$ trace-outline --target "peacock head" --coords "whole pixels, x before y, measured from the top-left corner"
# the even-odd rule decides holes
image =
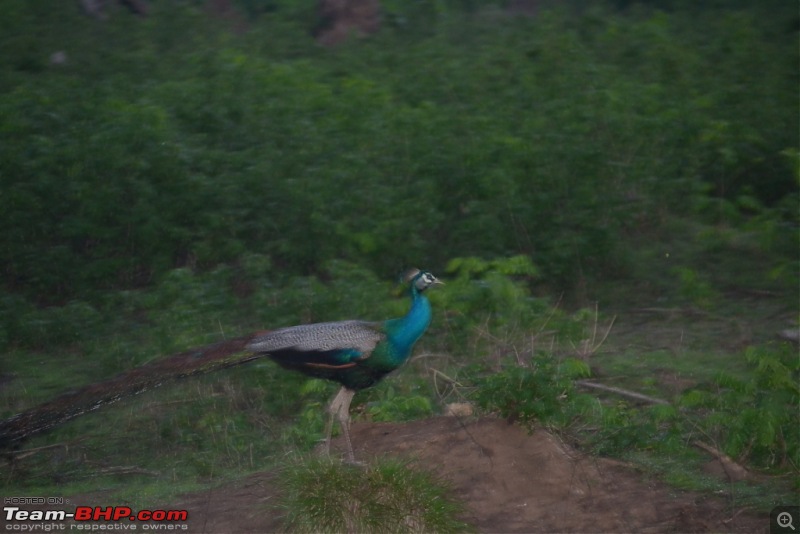
[[[437,284],[442,285],[444,284],[431,273],[427,271],[422,271],[415,268],[408,271],[404,277],[405,281],[411,285],[417,292],[421,293],[430,287]]]

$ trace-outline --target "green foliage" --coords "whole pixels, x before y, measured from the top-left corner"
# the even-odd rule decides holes
[[[433,407],[431,401],[428,397],[419,394],[409,395],[398,395],[391,385],[386,387],[379,402],[371,403],[367,409],[367,413],[372,420],[379,421],[404,421],[417,419],[429,416],[433,414]]]
[[[265,255],[285,272],[321,276],[330,260],[341,259],[381,274],[424,259],[433,267],[460,255],[487,258],[520,255],[533,258],[540,279],[571,289],[594,277],[626,273],[625,234],[659,226],[666,211],[744,226],[756,212],[765,226],[796,221],[797,173],[786,160],[799,143],[794,122],[796,48],[790,36],[774,31],[785,12],[758,8],[615,11],[596,6],[577,16],[567,10],[542,10],[535,19],[512,18],[483,2],[389,3],[386,28],[375,39],[327,53],[317,49],[298,27],[312,21],[311,4],[243,1],[251,20],[251,33],[237,40],[212,25],[193,3],[160,3],[146,22],[119,15],[101,26],[79,15],[76,7],[15,1],[5,10],[0,115],[0,224],[5,228],[0,245],[7,287],[39,302],[93,301],[97,291],[143,285],[176,267],[210,267],[234,261],[246,253]],[[46,54],[69,41],[67,66],[47,65]],[[793,250],[791,240],[777,247],[779,255]]]
[[[660,455],[685,455],[691,451],[687,449],[687,432],[677,409],[673,406],[657,405],[643,408],[631,406],[628,402],[619,402],[602,407],[598,422],[599,426],[595,432],[582,433],[587,447],[597,454],[613,456],[626,456],[635,451],[646,451]]]
[[[533,426],[536,422],[553,427],[565,427],[586,408],[590,408],[592,403],[590,397],[577,393],[574,386],[575,379],[589,376],[590,372],[588,365],[581,361],[573,359],[556,362],[549,355],[532,358],[529,366],[507,365],[501,372],[493,373],[478,382],[479,386],[475,393],[475,400],[481,408],[491,411],[497,410],[502,417],[521,422],[525,426]]]
[[[55,345],[67,346],[90,339],[101,331],[104,322],[99,310],[91,304],[81,301],[70,301],[63,306],[46,308],[37,308],[23,298],[17,295],[0,293],[0,347],[4,347],[14,341],[30,348],[38,348]]]
[[[708,281],[706,280],[693,269],[686,267],[675,267],[672,272],[677,276],[678,280],[677,289],[680,296],[692,304],[704,309],[710,309],[713,305],[717,294]]]
[[[506,259],[484,260],[475,257],[457,258],[449,262],[446,271],[453,278],[447,280],[445,289],[431,295],[434,304],[449,310],[446,316],[448,334],[454,344],[470,342],[475,334],[475,318],[485,316],[491,318],[488,324],[494,337],[501,338],[512,337],[517,332],[533,329],[535,325],[544,315],[548,308],[546,300],[531,298],[529,281],[539,272],[527,257],[518,256]]]
[[[534,277],[538,275],[539,271],[529,258],[525,256],[516,256],[512,257],[487,261],[476,257],[456,258],[450,261],[447,266],[446,271],[457,275],[462,278],[489,273],[494,273],[511,277],[517,277],[521,276]]]
[[[297,391],[300,395],[300,400],[302,404],[302,409],[298,415],[294,417],[291,424],[287,426],[283,433],[283,438],[301,450],[307,450],[312,448],[326,437],[324,433],[329,417],[327,410],[327,404],[332,395],[333,388],[330,383],[322,380],[302,378],[304,381]]]
[[[703,414],[698,423],[705,434],[721,445],[724,451],[730,456],[757,467],[767,469],[792,467],[795,471],[800,465],[800,430],[797,409],[800,404],[800,363],[793,347],[786,344],[776,347],[750,347],[744,355],[751,368],[749,379],[742,379],[721,371],[710,388],[692,389],[682,396],[680,404]]]
[[[472,529],[458,518],[464,510],[448,497],[446,486],[430,474],[415,470],[395,461],[382,461],[365,468],[343,465],[324,460],[313,460],[295,464],[284,469],[281,475],[281,482],[286,492],[283,504],[287,511],[287,525],[292,532],[466,532]]]
[[[737,373],[719,372],[710,385],[685,390],[676,404],[635,406],[626,401],[602,402],[576,388],[575,381],[590,376],[590,369],[585,359],[594,351],[585,351],[587,331],[579,325],[594,321],[596,330],[598,318],[587,310],[580,310],[570,316],[551,309],[537,310],[525,287],[508,275],[500,276],[515,292],[492,291],[495,286],[470,279],[469,273],[457,277],[450,286],[453,292],[445,295],[448,309],[462,311],[465,317],[473,318],[480,315],[479,307],[469,308],[470,296],[479,292],[485,304],[481,330],[503,334],[501,340],[494,336],[478,350],[485,354],[497,353],[502,365],[492,358],[472,367],[467,373],[475,402],[483,409],[529,426],[539,423],[568,434],[598,454],[625,455],[635,451],[646,451],[662,455],[681,455],[694,460],[698,454],[686,445],[696,440],[719,448],[732,457],[754,468],[794,472],[800,464],[800,433],[796,408],[800,405],[800,364],[795,350],[789,344],[750,347],[744,354],[747,369],[737,369]],[[698,305],[709,305],[720,298],[694,271],[676,270],[682,279],[681,295]],[[451,262],[459,269],[488,278],[493,271],[484,262],[468,259]],[[508,319],[493,306],[496,301],[514,310],[514,316],[527,318],[522,329],[506,328]],[[534,343],[544,325],[555,330],[550,344]],[[564,356],[568,343],[581,359]]]
[[[633,407],[624,402],[603,408],[601,431],[591,436],[589,441],[599,453],[613,454],[633,450],[653,450],[671,454],[686,454],[685,445],[695,440],[706,443],[710,441],[731,457],[753,468],[777,471],[797,472],[800,461],[800,434],[797,409],[800,404],[800,388],[798,384],[800,364],[792,347],[785,345],[774,347],[750,347],[744,355],[750,367],[746,380],[721,370],[711,384],[689,389],[682,394],[675,406],[656,405],[643,409]]]
[[[698,442],[718,448],[734,459],[754,469],[797,474],[800,463],[800,432],[797,409],[800,404],[800,368],[795,351],[790,346],[749,348],[745,356],[752,369],[747,380],[721,371],[711,385],[686,390],[675,405],[653,405],[635,406],[626,401],[599,402],[595,397],[576,391],[574,381],[589,375],[589,368],[582,360],[559,360],[543,355],[532,358],[529,365],[510,364],[488,375],[473,372],[476,403],[483,409],[529,426],[542,424],[569,436],[597,454],[630,457],[636,453],[646,452],[659,457],[684,458],[687,464],[697,464],[699,457],[692,444]]]

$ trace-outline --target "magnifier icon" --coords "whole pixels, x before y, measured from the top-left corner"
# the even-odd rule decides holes
[[[793,519],[792,515],[788,512],[782,512],[777,515],[776,521],[778,525],[782,528],[789,528],[793,531],[795,531],[795,527],[793,525]]]

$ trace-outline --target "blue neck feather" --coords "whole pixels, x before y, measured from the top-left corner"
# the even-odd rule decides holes
[[[396,352],[397,357],[401,360],[405,360],[410,354],[413,346],[426,330],[431,320],[432,315],[430,303],[427,298],[419,294],[416,288],[412,284],[411,291],[412,304],[409,311],[404,317],[387,321],[386,326],[387,335]]]

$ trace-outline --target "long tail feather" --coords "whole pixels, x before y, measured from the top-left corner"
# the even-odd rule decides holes
[[[169,381],[190,376],[208,373],[248,362],[262,356],[245,351],[247,346],[259,333],[224,341],[210,345],[189,350],[156,360],[118,375],[108,380],[88,385],[78,390],[67,393],[0,422],[0,449],[9,449],[15,447],[22,441],[32,436],[49,430],[74,418],[119,400],[157,387]]]

